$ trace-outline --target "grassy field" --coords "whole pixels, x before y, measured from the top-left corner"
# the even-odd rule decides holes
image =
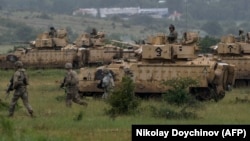
[[[27,112],[21,101],[18,102],[19,107],[16,111],[13,118],[7,118],[8,110],[7,108],[0,108],[0,140],[31,141],[35,140],[42,141],[80,141],[84,140],[93,141],[126,141],[131,140],[131,125],[134,124],[196,124],[249,124],[250,120],[249,116],[250,112],[249,108],[250,104],[250,96],[248,100],[248,97],[250,93],[250,88],[234,89],[226,94],[225,98],[218,102],[210,101],[202,103],[203,108],[197,111],[199,118],[197,119],[185,119],[181,120],[158,118],[153,117],[150,108],[152,106],[160,108],[163,103],[158,100],[143,100],[140,106],[140,112],[132,116],[122,116],[112,119],[105,114],[104,111],[109,105],[100,99],[94,99],[90,97],[86,97],[85,99],[88,103],[88,107],[84,107],[73,103],[72,108],[66,108],[64,99],[59,99],[64,96],[64,90],[58,88],[59,86],[64,74],[64,70],[56,70],[27,70],[30,78],[30,84],[28,88],[30,104],[31,104],[34,110],[36,118],[29,117]],[[3,103],[9,103],[11,99],[13,92],[11,92],[11,96],[7,99],[5,99],[5,90],[9,80],[14,70],[1,70],[0,73],[1,78],[0,87],[1,92],[0,97]],[[244,100],[236,100],[237,97]],[[82,118],[77,119],[80,115]]]

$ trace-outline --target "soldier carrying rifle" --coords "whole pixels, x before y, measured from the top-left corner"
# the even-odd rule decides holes
[[[76,103],[80,105],[87,106],[88,104],[84,101],[81,100],[79,96],[78,89],[79,82],[78,77],[76,71],[75,72],[72,68],[72,63],[66,63],[65,66],[66,72],[63,83],[61,83],[60,88],[64,88],[65,86],[66,90],[66,94],[67,92],[66,99],[66,105],[67,107],[71,107],[72,105],[72,100],[75,104]]]
[[[34,117],[33,112],[33,110],[30,104],[29,105],[28,97],[27,86],[29,83],[28,78],[26,72],[27,71],[23,68],[23,64],[21,61],[17,61],[16,60],[15,65],[16,70],[14,74],[10,80],[10,83],[7,90],[6,89],[7,95],[10,91],[14,90],[13,98],[12,98],[9,109],[9,115],[7,116],[11,117],[14,115],[15,107],[19,98],[21,98],[23,102],[24,105],[28,111],[31,117]]]

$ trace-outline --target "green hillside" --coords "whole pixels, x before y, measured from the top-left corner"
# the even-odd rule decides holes
[[[6,0],[0,0],[0,43],[3,44],[19,41],[25,41],[34,40],[38,34],[48,30],[51,25],[58,29],[61,28],[66,28],[71,41],[75,40],[78,35],[85,31],[90,32],[93,27],[100,31],[104,31],[107,37],[114,39],[125,40],[125,41],[143,39],[149,35],[154,34],[159,32],[168,33],[168,27],[170,24],[174,24],[181,38],[182,33],[188,30],[191,31],[199,31],[201,37],[208,36],[219,38],[223,35],[228,34],[238,34],[238,29],[243,28],[246,32],[250,31],[249,16],[248,16],[250,5],[246,0],[240,0],[236,1],[230,0],[207,0],[203,1],[197,0],[166,0],[162,2],[158,0],[130,0],[126,1],[122,0],[95,0],[74,0],[70,1],[66,0],[14,0],[10,1]],[[182,14],[180,20],[172,21],[167,16],[160,19],[153,18],[147,15],[127,16],[111,16],[107,18],[103,18],[87,16],[72,16],[73,11],[82,8],[106,8],[120,7],[129,7],[152,8],[168,8],[170,14],[176,11]]]
[[[98,19],[100,18],[87,17],[75,16],[59,14],[46,14],[34,12],[21,11],[13,12],[8,14],[4,13],[5,12],[0,13],[0,17],[1,21],[3,21],[0,25],[1,32],[2,38],[0,38],[0,41],[5,42],[18,41],[31,40],[35,38],[37,34],[45,31],[48,31],[50,26],[53,26],[58,29],[63,28],[67,28],[71,41],[75,40],[78,35],[84,32],[90,32],[93,27],[100,31],[104,31],[108,37],[114,37],[112,38],[122,37],[126,38],[128,35],[130,39],[132,38],[137,39],[144,38],[148,35],[158,32],[159,29],[167,33],[167,28],[162,30],[159,27],[158,29],[154,28],[150,29],[143,25],[133,25],[128,22],[121,20],[118,18]]]

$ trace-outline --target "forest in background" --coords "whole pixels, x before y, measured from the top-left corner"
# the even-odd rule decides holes
[[[202,38],[214,40],[218,40],[222,35],[229,34],[237,35],[240,28],[243,28],[246,32],[250,31],[250,25],[248,21],[250,17],[247,15],[250,11],[250,3],[246,0],[177,0],[166,0],[162,2],[158,0],[87,0],[35,0],[0,0],[1,5],[0,6],[0,43],[6,43],[16,41],[27,41],[34,40],[38,34],[46,30],[51,26],[54,26],[60,28],[66,28],[72,41],[80,34],[85,31],[90,31],[94,26],[99,30],[104,30],[109,38],[121,40],[135,40],[144,38],[148,35],[160,32],[168,33],[168,27],[170,24],[174,24],[180,36],[185,30],[199,31]],[[182,13],[181,19],[173,21],[166,18],[156,19],[146,15],[132,16],[125,20],[122,16],[113,16],[106,18],[102,18],[86,16],[73,16],[72,12],[77,9],[82,8],[102,8],[104,7],[130,7],[153,8],[168,8],[170,13],[177,11]]]

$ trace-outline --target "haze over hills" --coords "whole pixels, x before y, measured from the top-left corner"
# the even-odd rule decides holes
[[[90,31],[94,26],[98,30],[105,31],[109,37],[122,40],[132,40],[144,38],[148,35],[159,32],[168,33],[168,28],[169,24],[175,24],[177,31],[181,34],[187,30],[194,30],[199,31],[202,36],[207,36],[219,37],[224,34],[237,34],[239,28],[242,28],[250,32],[249,19],[250,5],[247,0],[240,0],[236,1],[232,0],[177,0],[125,0],[70,0],[72,1],[64,0],[10,0],[0,0],[1,5],[0,8],[0,42],[21,41],[25,41],[34,39],[38,33],[48,30],[49,26],[54,26],[57,28],[67,28],[71,39],[74,40],[81,32]],[[158,19],[145,15],[140,15],[128,16],[120,15],[110,16],[106,18],[95,17],[87,15],[81,15],[73,16],[73,10],[74,11],[80,8],[107,8],[120,7],[118,8],[129,7],[152,8],[168,8],[168,14],[163,17]],[[172,20],[167,18],[175,11],[181,14],[180,19]]]

